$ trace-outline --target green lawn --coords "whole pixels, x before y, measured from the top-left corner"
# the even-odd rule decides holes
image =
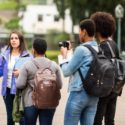
[[[0,0],[0,10],[5,10],[16,9],[18,5],[18,3],[14,0]],[[46,0],[21,0],[20,3],[20,5],[35,4],[45,4],[46,2]]]
[[[7,1],[3,2],[0,2],[0,10],[9,9],[13,9],[17,8],[17,3],[13,1]]]
[[[61,51],[55,50],[47,50],[47,53],[46,54],[48,58],[57,62],[58,62],[58,56],[60,52]]]

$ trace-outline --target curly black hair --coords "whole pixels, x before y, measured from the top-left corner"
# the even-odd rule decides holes
[[[115,31],[116,27],[115,19],[114,18],[110,13],[106,12],[97,12],[93,14],[90,16],[90,20],[91,19],[95,22],[96,28],[96,33],[100,33],[102,37],[106,38],[112,36]]]

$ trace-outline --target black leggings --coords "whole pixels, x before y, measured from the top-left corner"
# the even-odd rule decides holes
[[[111,93],[110,95],[106,97],[100,98],[98,103],[97,110],[94,121],[94,125],[102,125],[102,122],[104,116],[104,121],[105,125],[115,125],[114,121],[116,109],[117,95],[115,93]]]

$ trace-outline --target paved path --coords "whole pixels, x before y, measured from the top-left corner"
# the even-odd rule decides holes
[[[62,95],[62,97],[60,101],[60,103],[56,111],[56,113],[53,121],[53,125],[63,125],[64,117],[64,112],[66,101],[68,96],[67,89],[67,84],[68,86],[67,81],[67,79],[64,79],[64,83],[63,88],[61,91]],[[125,125],[125,87],[122,95],[122,96],[118,98],[117,108],[116,117],[116,125]],[[6,125],[6,116],[4,104],[2,97],[0,95],[0,125]],[[16,125],[18,125],[17,123]]]

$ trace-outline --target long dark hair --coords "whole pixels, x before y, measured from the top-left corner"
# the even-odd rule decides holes
[[[9,36],[8,42],[9,41],[7,46],[7,50],[9,47],[11,53],[13,48],[11,45],[10,40],[12,34],[17,34],[18,37],[20,42],[19,49],[21,54],[25,49],[26,51],[26,48],[24,38],[22,34],[20,32],[16,31],[12,31]]]

